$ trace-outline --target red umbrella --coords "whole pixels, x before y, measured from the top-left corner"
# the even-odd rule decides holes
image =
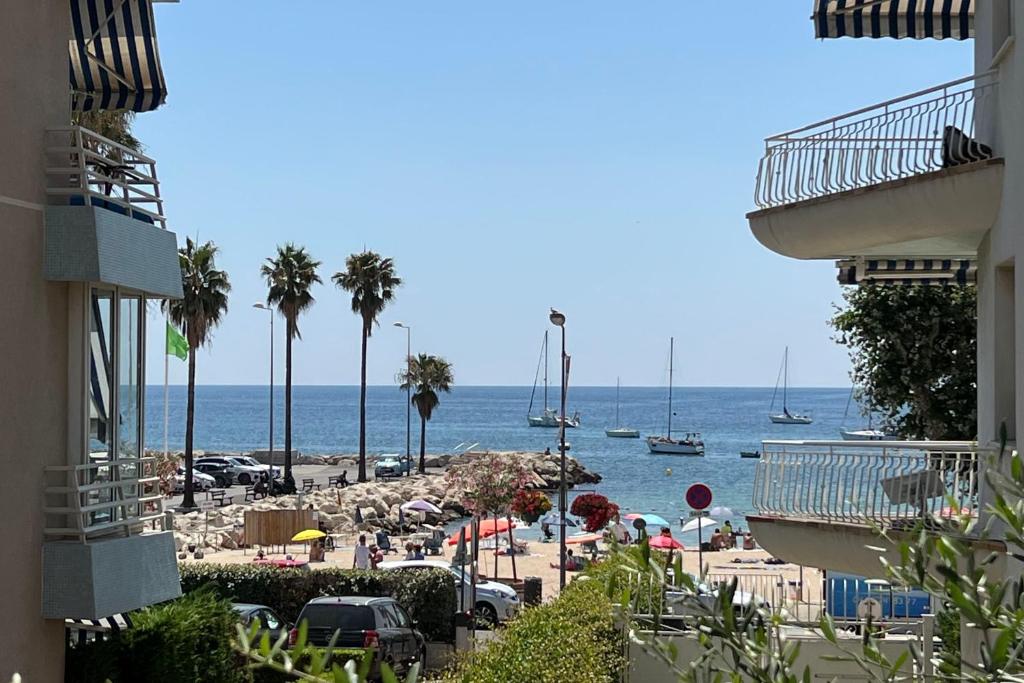
[[[670,536],[660,535],[661,534],[649,537],[649,546],[653,548],[666,549],[684,549],[684,545]]]
[[[489,518],[481,521],[479,525],[480,539],[487,538],[496,534],[508,531],[510,525],[508,519],[500,519],[496,520]],[[472,524],[464,526],[459,532],[448,538],[448,545],[456,545],[459,541],[460,535],[465,537],[467,544],[472,538]],[[510,527],[515,528],[514,521]]]

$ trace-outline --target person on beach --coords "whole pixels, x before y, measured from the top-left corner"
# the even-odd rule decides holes
[[[381,562],[385,559],[383,554],[377,545],[371,545],[369,548],[369,557],[370,569],[376,570]]]
[[[550,542],[554,535],[548,523],[542,523],[541,530],[544,535],[543,542]]]
[[[730,548],[735,547],[735,539],[732,525],[730,520],[726,520],[722,528],[723,532],[725,547]]]
[[[412,560],[424,560],[425,557],[422,551],[422,545],[417,544],[413,546],[413,555]]]
[[[347,470],[343,470],[339,479],[338,482],[339,487],[343,488],[348,486],[349,482],[347,478]]]
[[[661,527],[660,531],[660,535],[666,537],[671,537],[671,532],[669,528],[670,527]]]
[[[710,546],[712,551],[721,551],[724,547],[724,537],[720,528],[715,528],[710,540]]]
[[[370,549],[366,544],[366,538],[365,534],[361,534],[358,539],[358,543],[354,550],[353,563],[353,568],[366,570],[370,568]]]
[[[616,514],[613,518],[613,522],[609,529],[610,534],[619,545],[627,545],[632,541],[627,526],[621,522],[620,516]]]
[[[753,537],[751,532],[747,531],[743,538],[743,550],[756,550],[756,543]]]
[[[407,542],[405,546],[406,551],[405,560],[412,560],[417,559],[415,556],[414,545],[412,542]]]

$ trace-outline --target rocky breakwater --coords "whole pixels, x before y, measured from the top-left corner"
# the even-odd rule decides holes
[[[252,510],[294,509],[313,507],[318,512],[318,519],[331,534],[351,537],[362,531],[382,529],[394,534],[399,531],[399,510],[402,503],[419,499],[428,501],[443,509],[440,518],[433,514],[428,521],[442,524],[460,518],[465,512],[461,504],[462,492],[452,488],[443,473],[396,478],[388,481],[375,481],[295,495],[273,497],[215,509],[175,514],[174,521],[176,543],[179,550],[189,544],[208,549],[235,549],[241,544],[245,511]],[[528,452],[502,452],[501,455],[517,456],[532,473],[534,478],[530,485],[540,489],[556,489],[559,481],[559,455]],[[573,458],[567,458],[567,482],[571,486],[598,483],[602,476],[587,469]],[[448,468],[472,467],[481,453],[470,452],[454,456],[433,456],[445,460],[432,466]],[[418,521],[414,513],[405,516],[407,525]],[[363,521],[356,523],[357,508]]]

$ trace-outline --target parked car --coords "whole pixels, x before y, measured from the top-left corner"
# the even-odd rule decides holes
[[[411,458],[405,457],[398,454],[382,454],[376,463],[375,468],[375,478],[382,479],[388,477],[393,477],[408,474],[411,470]]]
[[[194,467],[195,470],[214,478],[217,488],[226,488],[232,484],[234,480],[234,475],[229,470],[229,465],[207,462],[197,462]]]
[[[282,633],[288,633],[292,626],[286,622],[270,608],[263,605],[243,603],[233,603],[232,607],[239,614],[240,620],[247,629],[254,623],[258,623],[260,631],[268,632],[272,644],[278,640]]]
[[[244,465],[260,468],[262,470],[270,472],[272,478],[277,478],[281,476],[282,472],[281,468],[277,466],[273,466],[261,463],[251,456],[232,456],[231,459]]]
[[[194,467],[192,472],[193,490],[198,491],[205,491],[215,487],[217,484],[215,478],[198,470]],[[174,493],[183,493],[186,479],[185,474],[185,469],[182,467],[178,467],[175,476]]]
[[[267,466],[246,464],[237,457],[233,456],[208,456],[196,460],[196,464],[212,464],[224,466],[226,472],[230,474],[232,478],[232,483],[236,482],[245,486],[251,484],[255,481],[257,476],[265,470]]]
[[[350,596],[346,597],[321,597],[310,601],[302,609],[296,623],[307,622],[307,643],[317,647],[327,647],[337,631],[336,649],[375,649],[375,654],[371,677],[380,677],[380,664],[385,661],[397,672],[405,673],[415,661],[425,665],[426,655],[425,640],[404,608],[391,597],[377,597]],[[298,633],[297,627],[291,630],[289,644],[294,646]]]
[[[693,595],[685,590],[665,592],[666,613],[682,616],[694,616],[696,612],[686,605],[686,597]],[[770,610],[771,604],[763,598],[755,594],[737,589],[733,595],[733,608],[738,612],[742,612],[753,605]],[[713,608],[717,603],[720,592],[718,588],[701,582],[693,574],[688,574],[691,580],[696,587],[699,601],[708,608]]]
[[[476,585],[476,598],[475,609],[478,619],[488,625],[493,626],[515,617],[521,609],[522,604],[515,590],[504,584],[492,581],[478,581]],[[384,570],[412,570],[441,569],[449,571],[456,579],[456,591],[461,584],[463,592],[462,596],[456,595],[457,607],[468,610],[471,599],[472,583],[470,572],[438,560],[395,560],[381,563],[378,568]]]

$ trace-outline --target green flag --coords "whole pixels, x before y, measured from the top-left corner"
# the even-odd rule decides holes
[[[167,321],[166,334],[166,355],[173,355],[182,360],[186,360],[189,352],[189,346],[185,337],[173,326]]]

